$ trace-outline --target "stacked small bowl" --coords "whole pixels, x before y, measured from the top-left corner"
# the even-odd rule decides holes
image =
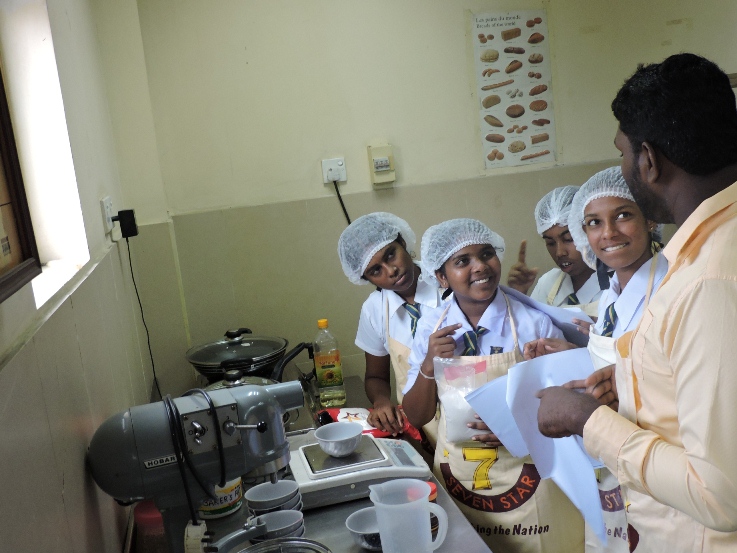
[[[247,503],[249,516],[258,517],[266,526],[266,534],[258,538],[251,538],[252,543],[259,543],[271,539],[282,537],[302,537],[305,531],[303,515],[301,511],[303,505],[298,483],[291,480],[280,480],[275,483],[267,482],[254,486],[244,493],[244,497]]]

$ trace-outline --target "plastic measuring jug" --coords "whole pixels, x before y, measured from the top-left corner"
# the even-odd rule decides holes
[[[369,486],[370,493],[369,497],[375,506],[383,553],[429,553],[439,547],[444,541],[448,526],[448,519],[445,510],[438,505],[429,501],[430,487],[428,483],[418,479],[397,479]],[[430,513],[437,515],[439,523],[437,537],[431,541]]]

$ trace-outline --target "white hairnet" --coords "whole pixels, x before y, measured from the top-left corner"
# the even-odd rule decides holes
[[[563,186],[555,189],[548,193],[537,203],[534,214],[538,234],[542,235],[546,231],[555,225],[562,226],[567,226],[571,203],[575,194],[579,188],[578,186]]]
[[[377,212],[358,217],[341,234],[338,244],[338,252],[343,271],[351,282],[355,284],[370,284],[367,280],[361,278],[374,255],[383,248],[397,239],[400,234],[406,244],[406,251],[411,252],[415,249],[416,238],[414,233],[407,222],[393,214],[384,212]]]
[[[454,254],[467,246],[481,244],[489,244],[493,246],[501,263],[505,245],[503,238],[491,230],[484,224],[477,220],[466,218],[460,218],[443,222],[427,229],[422,238],[421,245],[421,261],[422,273],[420,277],[425,282],[438,286],[438,282],[435,276],[435,271],[441,268],[446,261]]]
[[[572,202],[568,220],[569,231],[577,249],[582,255],[583,259],[590,268],[596,269],[596,257],[589,244],[586,233],[583,227],[585,209],[591,201],[604,197],[618,197],[635,202],[634,198],[627,185],[621,171],[621,167],[617,166],[608,168],[593,175],[576,193]],[[652,238],[657,241],[661,241],[663,225],[657,225],[655,229],[651,234]]]

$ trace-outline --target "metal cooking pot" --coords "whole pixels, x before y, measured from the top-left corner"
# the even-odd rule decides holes
[[[204,389],[207,391],[245,385],[264,385],[275,384],[281,382],[283,375],[284,368],[291,361],[302,351],[306,349],[312,358],[312,344],[308,343],[299,343],[279,360],[275,366],[269,378],[257,376],[244,375],[242,370],[238,369],[230,369],[225,372],[223,380],[209,385]],[[299,373],[302,378],[298,377],[301,380],[307,380],[303,374]],[[305,388],[305,382],[303,382],[303,388]]]
[[[278,362],[284,356],[288,343],[286,339],[275,337],[253,336],[249,328],[240,328],[236,330],[228,330],[225,334],[225,339],[191,348],[186,352],[186,358],[195,368],[198,372],[207,378],[210,384],[222,380],[228,370],[235,369],[241,370],[244,376],[255,376],[270,378]]]

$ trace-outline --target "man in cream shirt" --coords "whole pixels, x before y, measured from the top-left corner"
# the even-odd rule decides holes
[[[622,152],[622,171],[633,196],[647,218],[661,223],[675,223],[679,228],[663,252],[671,267],[646,309],[637,329],[618,338],[616,369],[604,368],[585,381],[587,395],[559,386],[540,391],[539,427],[542,433],[554,438],[574,434],[583,435],[585,447],[592,456],[600,458],[619,480],[626,495],[628,523],[636,530],[630,534],[630,551],[676,553],[737,551],[737,340],[732,333],[737,326],[737,120],[736,102],[728,78],[715,64],[692,54],[677,54],[659,63],[641,67],[627,80],[611,106],[619,123],[614,145]]]

